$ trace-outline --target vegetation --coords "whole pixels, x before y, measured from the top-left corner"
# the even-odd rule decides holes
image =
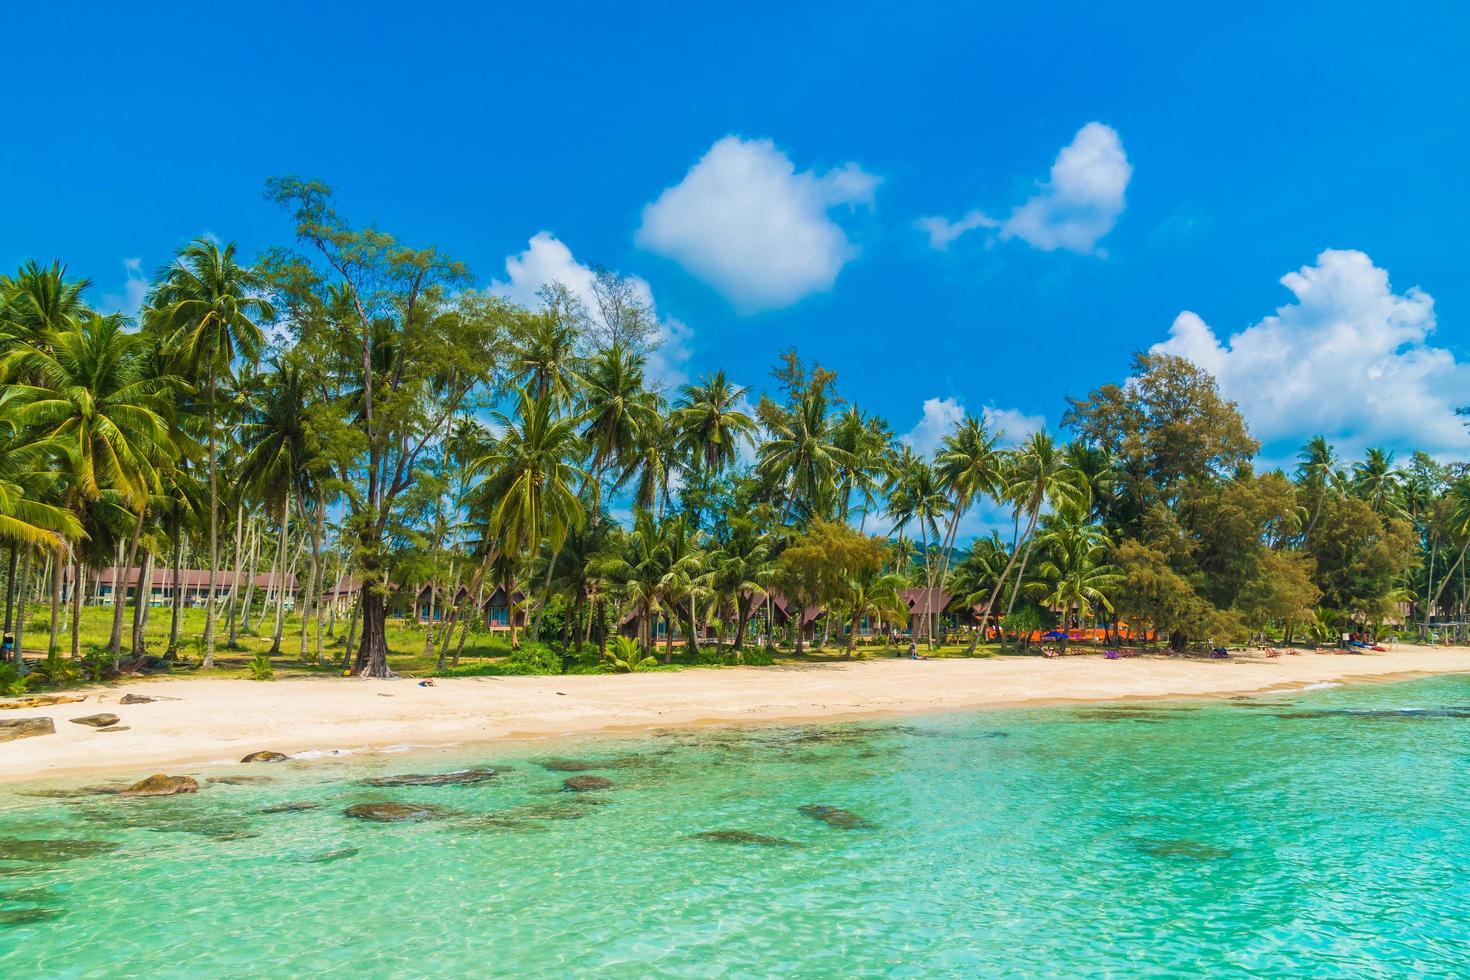
[[[1427,634],[1435,616],[1464,619],[1470,546],[1470,471],[1415,452],[1403,470],[1385,449],[1346,464],[1323,438],[1309,441],[1294,472],[1257,471],[1258,443],[1207,373],[1178,357],[1139,354],[1129,378],[1070,401],[1061,433],[1004,434],[966,416],[926,455],[839,393],[836,373],[785,351],[767,392],[750,391],[718,371],[667,392],[648,375],[659,329],[634,282],[600,272],[588,299],[550,282],[533,310],[474,289],[468,270],[433,247],[416,247],[340,216],[325,185],[278,178],[266,190],[290,219],[291,242],[245,263],[231,244],[191,242],[160,272],[137,319],[90,309],[88,282],[31,261],[0,282],[0,549],[6,630],[26,652],[0,679],[6,690],[132,671],[233,666],[263,680],[290,658],[293,670],[385,676],[394,671],[545,673],[754,662],[834,648],[851,657],[873,643],[923,642],[930,651],[976,654],[990,641],[1030,643],[1041,629],[1101,628],[1111,637],[1159,637],[1177,651],[1257,635],[1317,637],[1404,620]],[[150,606],[148,588],[110,606],[92,605],[101,576],[140,566],[146,573],[203,568],[202,598]],[[1000,512],[998,525],[969,541],[977,515]],[[491,628],[483,609],[497,595],[501,614]]]

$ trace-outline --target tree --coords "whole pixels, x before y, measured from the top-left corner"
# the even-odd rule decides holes
[[[217,393],[221,380],[232,378],[237,356],[255,357],[264,341],[260,324],[275,317],[270,303],[255,292],[264,286],[257,274],[236,262],[234,242],[223,247],[202,238],[184,247],[172,265],[160,273],[160,280],[150,299],[151,314],[166,331],[172,332],[192,375],[203,380],[208,415],[206,460],[208,475],[209,511],[209,575],[204,636],[204,667],[213,667],[215,650],[216,584],[219,569],[217,453],[218,417]]]
[[[470,396],[495,375],[508,323],[516,314],[499,300],[462,289],[467,280],[466,268],[432,248],[414,249],[373,228],[355,229],[335,212],[327,186],[294,178],[277,178],[267,182],[267,196],[294,216],[297,239],[324,268],[289,253],[273,253],[268,263],[272,283],[306,353],[332,373],[326,384],[353,405],[343,427],[322,437],[335,447],[334,469],[344,493],[347,529],[354,539],[353,562],[363,579],[359,595],[362,631],[354,669],[361,676],[387,677],[386,604],[390,589],[389,534],[399,517],[398,500],[415,479],[421,454]]]
[[[692,511],[693,523],[697,526],[711,480],[735,463],[742,445],[749,445],[756,430],[754,419],[738,408],[746,390],[729,382],[723,371],[717,371],[696,383],[683,386],[679,399],[674,403],[673,423],[675,444],[684,458],[688,459],[699,481],[699,496]]]
[[[1116,567],[1106,562],[1108,545],[1100,527],[1074,520],[1061,520],[1042,538],[1043,556],[1037,570],[1039,581],[1030,584],[1029,589],[1038,601],[1060,611],[1061,649],[1065,653],[1072,610],[1083,622],[1091,617],[1096,609],[1113,610],[1110,592],[1122,583],[1123,577]]]

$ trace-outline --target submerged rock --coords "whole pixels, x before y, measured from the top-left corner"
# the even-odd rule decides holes
[[[301,812],[313,810],[320,808],[320,803],[305,801],[291,801],[262,808],[258,812],[265,815]]]
[[[54,722],[48,717],[0,719],[0,742],[55,733]]]
[[[122,846],[113,841],[86,839],[40,839],[0,838],[0,861],[48,862],[63,861],[99,855],[118,850]]]
[[[1161,858],[1180,857],[1203,862],[1230,858],[1235,852],[1231,849],[1192,839],[1143,839],[1134,841],[1135,846],[1141,851],[1152,856]]]
[[[367,821],[387,823],[400,822],[418,822],[438,818],[443,815],[441,809],[430,805],[392,802],[359,803],[348,807],[342,812],[348,817]]]
[[[444,773],[424,774],[402,774],[364,779],[364,784],[375,787],[431,786],[468,784],[482,782],[492,779],[498,774],[497,770],[490,768],[475,768]]]
[[[812,804],[798,807],[798,812],[805,816],[825,823],[838,829],[867,829],[875,826],[866,819],[850,811],[833,806]]]
[[[344,847],[314,854],[298,859],[304,863],[325,864],[353,857],[360,853],[359,847]]]
[[[249,753],[239,761],[243,764],[256,763],[270,763],[287,761],[288,756],[281,752],[266,750]]]
[[[163,774],[154,774],[120,791],[123,796],[163,796],[197,792],[199,788],[198,782],[190,776],[171,776]]]
[[[565,780],[563,784],[566,790],[577,792],[599,791],[612,788],[613,782],[605,777],[584,775],[571,777]]]
[[[543,760],[540,764],[546,770],[554,772],[584,772],[610,768],[608,763],[585,760],[558,758]]]
[[[64,909],[56,907],[39,907],[35,908],[12,909],[0,910],[0,925],[20,925],[50,920],[58,917],[64,914]]]
[[[214,776],[208,778],[208,782],[226,785],[248,785],[262,783],[270,783],[276,781],[273,777],[261,775],[257,776],[232,775]]]
[[[71,719],[71,723],[98,728],[114,726],[120,722],[120,717],[111,713],[100,713]]]
[[[693,839],[716,843],[773,847],[799,848],[805,845],[796,841],[739,830],[716,830],[697,833],[692,835]]]

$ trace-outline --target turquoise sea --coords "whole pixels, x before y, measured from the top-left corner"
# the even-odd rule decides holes
[[[87,794],[100,780],[0,789],[0,977],[255,976],[965,976],[984,974],[1391,976],[1463,973],[1470,950],[1470,679],[1454,677],[1211,702],[1176,701],[936,715],[871,723],[669,733],[639,737],[360,755],[202,768],[198,795],[146,800]],[[395,801],[430,806],[422,823],[370,823],[343,814],[356,803]],[[395,786],[392,777],[469,770],[473,783]],[[563,781],[587,775],[611,786],[574,793]]]

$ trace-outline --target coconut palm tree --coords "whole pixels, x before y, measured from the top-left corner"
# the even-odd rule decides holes
[[[1109,546],[1101,527],[1086,522],[1080,513],[1074,511],[1061,518],[1041,536],[1043,558],[1037,569],[1037,579],[1026,587],[1041,602],[1060,611],[1061,651],[1066,651],[1070,613],[1075,610],[1078,618],[1085,621],[1099,608],[1110,611],[1114,608],[1108,594],[1121,583],[1122,577],[1117,569],[1106,562]]]
[[[1319,519],[1324,501],[1331,487],[1338,460],[1336,452],[1323,436],[1318,435],[1311,438],[1298,455],[1297,479],[1312,497],[1311,515],[1302,536],[1303,547],[1310,537]]]
[[[988,622],[996,601],[1019,557],[1022,561],[1016,583],[1023,581],[1025,565],[1030,553],[1032,539],[1044,506],[1080,502],[1084,492],[1079,488],[1077,474],[1068,467],[1065,453],[1058,450],[1051,436],[1043,431],[1031,434],[1014,455],[1001,494],[1013,504],[1018,524],[1024,515],[1025,527],[1010,555],[984,606],[980,621]]]
[[[878,494],[888,475],[889,448],[892,442],[892,434],[886,422],[877,416],[868,416],[855,406],[850,406],[839,417],[834,427],[834,444],[849,457],[839,468],[838,491],[841,501],[840,516],[842,520],[850,520],[854,494],[859,499],[861,510],[859,530],[864,530],[868,514],[876,505]]]
[[[923,633],[932,649],[936,641],[935,628],[940,610],[935,602],[936,575],[940,567],[940,556],[936,553],[940,545],[940,523],[951,511],[951,503],[935,467],[903,445],[891,464],[891,477],[887,488],[889,516],[898,528],[905,528],[912,521],[918,525],[924,572],[925,607],[922,613]]]
[[[950,496],[949,519],[940,553],[941,565],[937,578],[941,584],[945,581],[960,523],[977,499],[997,496],[1002,473],[1001,457],[997,449],[999,434],[988,432],[983,419],[967,415],[950,434],[946,435],[937,453],[935,462],[937,475]]]
[[[586,508],[576,488],[588,486],[595,499],[596,490],[587,471],[576,462],[585,454],[572,417],[558,415],[554,408],[557,397],[551,388],[539,396],[524,387],[517,389],[517,412],[512,416],[497,411],[493,418],[502,431],[491,450],[472,465],[475,470],[487,474],[479,493],[480,506],[485,507],[487,534],[500,543],[501,549],[514,558],[532,558],[544,541],[552,556],[551,569],[569,530],[586,524]],[[545,601],[538,606],[533,631],[538,634]]]
[[[622,472],[633,462],[646,435],[660,428],[657,397],[644,387],[645,357],[613,346],[591,357],[583,372],[583,427],[581,436],[591,451],[588,469],[600,489],[607,471]],[[598,522],[600,508],[594,503],[592,518],[594,524]]]
[[[215,648],[216,588],[219,566],[218,528],[219,521],[217,465],[218,391],[221,382],[232,377],[237,357],[254,358],[265,341],[261,326],[275,317],[271,304],[259,294],[264,284],[258,275],[237,261],[234,242],[223,247],[202,238],[184,247],[170,266],[160,272],[158,283],[150,297],[148,318],[170,335],[195,378],[200,379],[206,396],[207,424],[206,432],[209,509],[209,572],[204,639],[204,667],[213,666]]]
[[[1353,465],[1352,489],[1378,513],[1393,516],[1399,516],[1405,513],[1402,482],[1403,472],[1393,466],[1394,453],[1381,448],[1369,448],[1364,460]]]
[[[702,508],[711,481],[735,463],[742,445],[749,446],[757,429],[754,420],[739,407],[747,389],[730,383],[723,370],[705,376],[698,383],[684,385],[675,403],[671,423],[675,433],[674,443],[682,458],[687,459],[698,479],[700,492],[691,515],[693,524],[698,527]]]
[[[609,550],[593,559],[594,573],[609,581],[622,593],[637,621],[637,631],[645,650],[652,652],[655,620],[664,608],[664,587],[669,567],[666,533],[649,511],[640,507],[635,510],[633,526],[627,533],[616,535]]]
[[[849,629],[845,657],[850,660],[855,650],[857,637],[862,619],[866,617],[880,618],[886,616],[900,618],[909,611],[899,594],[905,583],[902,575],[877,567],[866,566],[846,580],[843,591],[844,595],[840,605],[849,618]]]
[[[30,341],[17,342],[0,361],[0,377],[11,382],[0,388],[0,398],[8,399],[12,424],[65,446],[65,503],[85,528],[91,507],[110,492],[141,521],[151,495],[159,488],[161,476],[171,467],[174,451],[170,421],[172,406],[166,394],[175,386],[174,379],[147,375],[145,346],[139,335],[126,333],[123,317],[90,314]],[[52,648],[56,642],[56,624],[53,616]]]
[[[558,408],[569,405],[583,385],[576,354],[577,328],[575,321],[549,310],[527,315],[520,331],[512,342],[511,369],[515,383],[529,392],[535,400],[548,399]]]
[[[745,515],[732,515],[723,521],[718,543],[708,556],[708,564],[711,571],[710,586],[719,602],[734,614],[736,626],[732,644],[738,658],[741,654],[746,628],[752,613],[756,595],[768,590],[775,566],[773,556],[774,542],[770,534],[763,531],[755,521]]]
[[[785,503],[781,520],[784,524],[795,510],[808,518],[822,515],[834,498],[839,472],[853,464],[849,453],[837,445],[828,409],[829,401],[826,385],[812,384],[802,389],[787,407],[780,406],[768,399],[762,399],[757,413],[770,438],[757,449],[757,466],[762,475],[774,486],[784,487]]]

